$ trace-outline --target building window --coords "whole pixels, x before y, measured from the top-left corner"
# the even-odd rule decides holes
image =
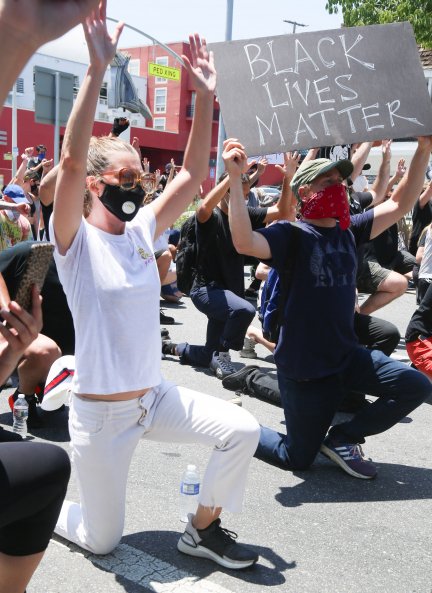
[[[24,79],[22,78],[18,78],[16,81],[16,92],[22,94],[24,94]]]
[[[166,127],[166,118],[153,118],[153,129],[163,131],[165,131]]]
[[[73,89],[74,97],[75,99],[79,91],[80,85],[80,81],[79,76],[75,76],[74,74],[74,85]]]
[[[155,63],[162,66],[168,66],[168,56],[162,56],[156,58]],[[164,84],[166,83],[166,79],[164,78],[156,77],[155,82],[157,84]]]
[[[167,89],[165,88],[157,88],[155,89],[154,112],[157,113],[166,113],[167,95]]]
[[[130,75],[139,76],[140,76],[140,59],[130,59],[128,66],[128,71]]]
[[[105,106],[108,102],[107,98],[108,96],[108,84],[107,82],[103,82],[100,90],[99,97],[99,103],[101,104],[105,104]]]

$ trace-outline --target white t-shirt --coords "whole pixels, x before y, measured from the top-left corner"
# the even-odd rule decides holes
[[[432,278],[432,232],[431,227],[428,228],[425,240],[424,252],[419,271],[419,278]]]
[[[161,342],[159,322],[159,304],[160,282],[153,251],[153,239],[156,223],[152,207],[143,207],[133,221],[126,223],[125,234],[115,235],[102,231],[83,220],[71,246],[64,256],[55,249],[55,259],[58,271],[74,321],[76,338],[76,368],[72,387],[75,393],[109,394],[142,389],[158,385],[161,381],[160,366],[161,354]],[[54,233],[52,227],[49,233],[55,245]]]

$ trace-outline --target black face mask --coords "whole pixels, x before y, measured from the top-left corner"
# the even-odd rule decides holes
[[[105,187],[103,192],[99,199],[110,212],[120,220],[124,222],[131,221],[137,214],[143,203],[145,192],[140,185],[130,190],[125,190],[117,185],[112,185],[105,183]]]

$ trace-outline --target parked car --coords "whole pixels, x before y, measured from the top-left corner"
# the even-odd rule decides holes
[[[256,189],[260,190],[260,194],[265,196],[263,197],[259,197],[259,201],[261,206],[269,206],[275,203],[279,200],[281,193],[281,188],[277,186],[260,186]]]
[[[259,186],[259,189],[263,191],[264,193],[276,196],[279,198],[281,194],[281,187],[279,186]]]

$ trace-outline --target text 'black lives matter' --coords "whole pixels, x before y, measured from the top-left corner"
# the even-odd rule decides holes
[[[240,139],[249,154],[260,155],[320,146],[432,134],[432,106],[411,25],[407,23],[392,24],[366,26],[211,44],[218,73],[217,92],[227,136]]]

